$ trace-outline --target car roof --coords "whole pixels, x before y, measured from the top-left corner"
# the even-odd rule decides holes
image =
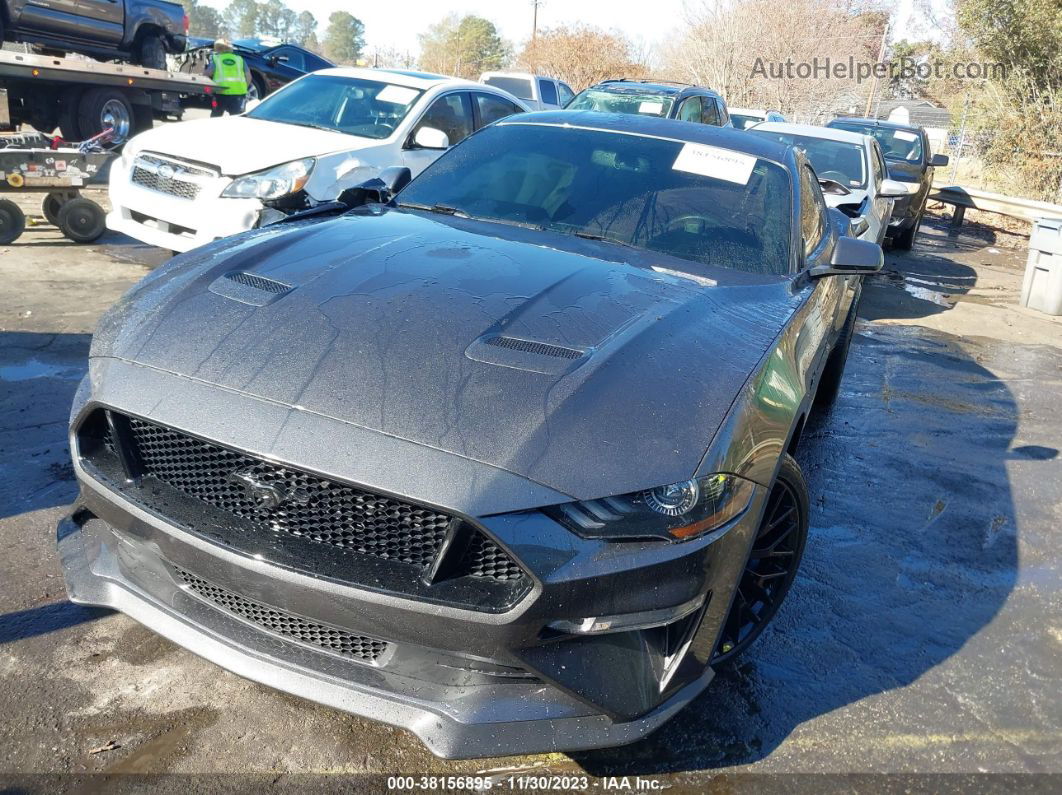
[[[585,110],[570,111],[569,110],[532,112],[508,117],[494,124],[502,126],[523,124],[595,129],[710,145],[786,164],[792,165],[792,147],[736,129],[633,114],[613,113]]]
[[[919,126],[899,123],[881,119],[858,117],[836,117],[828,123],[855,123],[889,129],[895,129],[914,132],[919,132],[923,129]]]
[[[425,90],[440,86],[461,86],[482,88],[482,84],[463,79],[430,73],[362,67],[335,67],[318,71],[313,74],[320,75],[331,75],[366,79]]]
[[[855,144],[862,146],[866,144],[868,136],[850,131],[814,125],[798,124],[794,123],[765,121],[755,126],[754,131],[763,131],[785,133]]]
[[[708,88],[689,84],[664,81],[644,80],[617,79],[603,81],[592,86],[592,88],[627,89],[632,93],[647,91],[672,96],[677,96],[685,94],[708,95],[715,97],[721,97],[718,93]]]
[[[550,75],[526,72],[504,71],[488,71],[482,73],[480,79],[483,80],[493,77],[511,77],[532,80],[530,79],[541,78],[553,80],[560,80]]]

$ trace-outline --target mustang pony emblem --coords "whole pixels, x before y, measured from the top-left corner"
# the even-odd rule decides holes
[[[289,499],[301,503],[308,502],[309,496],[302,488],[289,491],[280,485],[257,478],[253,471],[240,471],[229,474],[229,479],[243,485],[247,496],[259,507],[267,510],[276,508]]]

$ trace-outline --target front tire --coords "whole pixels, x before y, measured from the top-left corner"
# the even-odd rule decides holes
[[[711,663],[714,667],[729,662],[747,649],[759,636],[777,612],[795,579],[806,543],[809,521],[809,498],[806,484],[798,463],[786,452],[767,499],[762,519],[738,584]]]
[[[916,218],[914,223],[907,229],[901,231],[893,238],[892,243],[893,247],[899,250],[911,250],[920,227],[924,213],[924,209]]]

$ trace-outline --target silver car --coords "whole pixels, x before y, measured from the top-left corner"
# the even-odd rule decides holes
[[[853,234],[862,239],[881,244],[884,240],[895,199],[909,195],[905,183],[889,179],[884,159],[877,141],[871,136],[825,127],[779,122],[763,122],[750,129],[750,133],[767,137],[784,144],[801,147],[809,159],[822,185],[826,203],[853,219]]]

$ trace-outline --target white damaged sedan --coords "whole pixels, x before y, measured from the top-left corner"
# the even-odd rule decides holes
[[[364,182],[391,166],[408,167],[414,177],[445,150],[477,129],[503,117],[528,110],[520,100],[492,86],[431,74],[377,69],[337,68],[316,72],[296,80],[242,115],[164,125],[140,134],[126,144],[121,160],[112,166],[109,187],[112,209],[107,218],[107,227],[147,243],[180,252],[257,226],[267,207],[289,212],[336,198],[343,190]]]
[[[895,200],[909,194],[907,185],[889,178],[884,159],[876,139],[867,135],[819,126],[767,121],[747,130],[751,134],[763,136],[783,144],[797,146],[804,151],[811,163],[820,182],[827,205],[839,210],[852,219],[852,235],[879,245],[883,243]]]

